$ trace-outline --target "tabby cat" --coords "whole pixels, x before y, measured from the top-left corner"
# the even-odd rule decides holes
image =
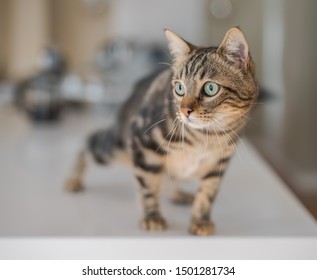
[[[172,66],[141,81],[135,87],[134,92],[121,108],[116,124],[109,130],[97,132],[90,137],[87,146],[80,154],[67,184],[68,190],[77,191],[82,189],[82,179],[88,158],[92,156],[98,163],[107,164],[124,154],[128,158],[135,175],[141,197],[143,211],[142,228],[149,230],[162,230],[166,228],[165,219],[161,216],[159,206],[159,195],[161,180],[164,174],[175,181],[183,182],[197,178],[201,181],[197,193],[193,196],[180,190],[176,191],[174,201],[182,203],[192,203],[192,211],[189,232],[195,235],[211,235],[214,231],[214,226],[210,219],[211,207],[217,192],[219,184],[238,141],[241,130],[245,125],[248,113],[256,101],[258,91],[255,79],[254,66],[245,37],[239,28],[233,28],[228,31],[219,47],[197,47],[187,42],[170,30],[165,31],[173,61]]]

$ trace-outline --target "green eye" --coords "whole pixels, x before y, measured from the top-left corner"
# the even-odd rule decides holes
[[[175,85],[175,91],[177,95],[182,96],[185,94],[185,90],[184,86],[181,82],[177,82]]]
[[[207,84],[206,82],[204,86],[203,90],[204,88],[204,93],[208,96],[213,96],[217,94],[219,90],[219,88],[218,84],[217,84],[213,82],[207,82]]]

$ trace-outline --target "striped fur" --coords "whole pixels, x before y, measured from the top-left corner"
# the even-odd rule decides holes
[[[171,69],[164,69],[141,81],[137,84],[131,96],[122,107],[115,127],[107,131],[98,132],[90,137],[86,148],[81,152],[67,186],[71,190],[82,189],[82,180],[87,158],[92,157],[99,163],[108,164],[122,154],[126,155],[134,171],[142,200],[143,214],[142,227],[151,230],[160,230],[166,228],[166,223],[160,213],[159,204],[159,193],[162,175],[166,174],[171,178],[182,182],[196,178],[200,179],[200,185],[195,197],[178,191],[174,198],[178,202],[192,202],[192,217],[190,227],[190,233],[198,235],[208,235],[213,233],[213,225],[210,219],[210,212],[219,184],[234,151],[241,131],[245,124],[247,116],[257,97],[257,88],[254,76],[254,66],[243,34],[239,29],[235,28],[229,30],[218,48],[210,48],[195,47],[167,29],[166,34],[174,61]],[[209,82],[217,83],[219,90],[214,96],[208,96],[204,86]],[[182,83],[185,93],[181,96],[175,90],[177,83]]]

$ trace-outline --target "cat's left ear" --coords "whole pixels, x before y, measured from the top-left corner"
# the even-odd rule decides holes
[[[227,58],[229,60],[233,62],[240,67],[242,67],[247,68],[249,57],[249,50],[247,42],[244,35],[240,29],[238,28],[231,28],[226,33],[222,42],[218,48],[217,51],[224,54]]]
[[[173,56],[174,63],[178,64],[184,61],[190,53],[194,48],[194,46],[187,42],[179,36],[173,32],[167,29],[165,29],[165,34],[169,44],[168,43],[169,47],[172,57]]]

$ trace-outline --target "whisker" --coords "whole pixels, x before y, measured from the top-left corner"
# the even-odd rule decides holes
[[[172,64],[168,62],[158,62],[159,65],[163,65],[172,66]]]
[[[220,146],[221,158],[225,157],[224,156],[223,149],[221,142],[217,133],[212,123],[210,124],[212,128],[213,129],[216,136],[218,140],[219,146]],[[221,161],[220,166],[218,178],[220,178],[221,174],[223,170],[223,164]]]
[[[170,143],[179,125],[179,121],[175,126],[168,142],[167,147],[167,151],[171,150],[170,149]],[[171,180],[170,171],[169,159],[167,156],[167,172],[169,179],[170,180]]]
[[[230,144],[231,142],[232,144],[235,148],[235,150],[237,150],[238,156],[241,163],[242,161],[241,153],[237,148],[237,144],[235,142],[229,134],[225,132],[225,129],[217,122],[213,123],[217,126],[225,137],[226,137],[228,141],[229,139]]]
[[[216,118],[213,119],[216,121],[217,121],[223,126],[227,129],[228,129],[232,132],[234,133],[237,138],[241,143],[245,151],[249,158],[250,161],[251,159],[248,149],[247,151],[247,149],[246,145],[240,136],[231,128],[220,120]]]
[[[177,123],[173,130],[173,131],[167,145],[168,150],[167,148],[168,152],[169,150],[169,146],[172,139],[174,135],[174,134],[176,131],[179,125],[179,123]]]
[[[216,118],[216,116],[213,120],[218,122],[219,123],[227,129],[228,129],[235,134],[235,137],[236,135],[238,139],[241,140],[240,136],[230,127],[222,121],[219,119]]]
[[[161,142],[156,150],[156,153],[158,151],[164,142],[167,138],[172,132],[174,128],[175,124],[176,120],[177,122],[177,117],[176,117],[173,122],[172,125],[172,127],[168,134],[167,134]]]
[[[182,140],[182,135],[183,134],[179,133],[179,142],[183,141]],[[181,124],[182,126],[182,123]]]
[[[175,71],[176,70],[175,66],[171,63],[167,62],[160,62],[157,64],[162,65],[167,65],[168,66]]]
[[[184,152],[184,145],[185,131],[184,127],[185,125],[183,122],[181,128],[182,142],[182,152]]]
[[[167,119],[163,119],[153,124],[145,130],[143,134],[145,134],[152,128],[156,125],[157,125],[162,122],[166,120]]]
[[[220,114],[228,116],[237,115],[250,121],[251,121],[256,124],[257,122],[255,120],[248,116],[247,115],[243,115],[239,113],[235,113],[233,112],[229,113],[225,112],[221,112],[217,111],[218,112],[214,112],[211,114]]]
[[[206,126],[205,128],[204,126],[204,131],[206,132],[207,138],[207,139],[205,147],[205,153],[207,151],[209,139],[209,133]]]
[[[167,176],[168,181],[170,188],[173,184],[172,183],[172,179],[170,175],[170,169],[168,153],[169,149],[169,145],[165,151],[166,159]],[[172,132],[172,135],[170,139],[171,140],[173,136],[173,132],[175,128],[177,128],[178,125],[177,120],[177,116],[172,123],[172,127],[171,129],[164,139],[162,141],[159,147],[163,144],[163,143],[168,137]]]

